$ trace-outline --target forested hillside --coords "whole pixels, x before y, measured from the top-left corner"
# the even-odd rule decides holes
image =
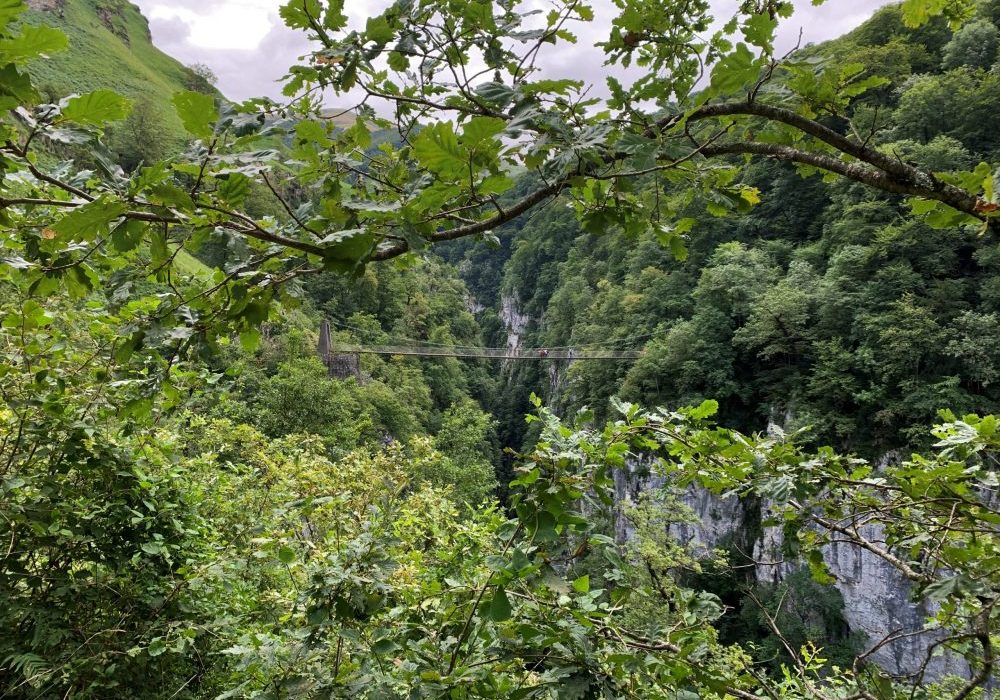
[[[0,698],[563,698],[964,700],[994,693],[1000,626],[998,471],[1000,392],[1000,195],[994,183],[1000,142],[1000,2],[913,0],[887,6],[843,38],[778,54],[774,39],[809,3],[752,0],[713,21],[709,2],[685,0],[556,1],[544,12],[516,1],[400,2],[354,24],[344,0],[289,0],[280,18],[311,38],[313,50],[285,76],[288,101],[227,102],[201,67],[194,71],[155,49],[138,8],[119,0],[0,1],[0,500]],[[604,33],[607,99],[536,64],[547,50],[566,50],[597,10]],[[505,347],[522,361],[358,353],[357,347]],[[585,350],[638,350],[639,360],[581,360]],[[351,113],[322,104],[367,94]]]
[[[808,440],[873,457],[927,443],[925,427],[943,406],[962,412],[997,412],[1000,329],[996,241],[973,228],[935,226],[901,198],[844,181],[826,182],[790,164],[760,161],[743,167],[738,180],[758,190],[762,202],[740,217],[701,217],[686,237],[687,256],[681,261],[659,242],[654,228],[630,236],[613,229],[585,235],[571,209],[555,204],[504,229],[501,249],[491,252],[474,245],[442,252],[458,266],[479,303],[488,307],[486,328],[497,325],[494,315],[513,310],[531,320],[521,340],[527,347],[597,345],[646,348],[636,366],[579,363],[551,375],[522,367],[503,401],[513,401],[509,419],[525,411],[527,394],[545,385],[553,403],[567,415],[586,405],[605,412],[608,397],[618,395],[645,405],[675,406],[717,399],[723,423],[752,432],[775,422],[790,432],[808,426]],[[978,17],[953,35],[944,21],[907,29],[899,7],[886,7],[847,37],[802,52],[814,63],[841,70],[853,62],[866,67],[864,75],[886,81],[851,103],[850,113],[886,153],[936,172],[963,169],[995,161],[1000,144],[1000,74],[991,69],[997,57],[996,9],[983,4]]]

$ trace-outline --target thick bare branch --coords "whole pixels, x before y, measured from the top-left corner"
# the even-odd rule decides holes
[[[704,147],[701,152],[707,157],[744,154],[757,155],[809,165],[847,178],[885,192],[915,196],[942,202],[959,211],[978,219],[984,218],[977,208],[978,198],[961,189],[933,179],[925,184],[901,179],[885,171],[857,162],[847,162],[831,155],[816,153],[778,144],[745,141]]]

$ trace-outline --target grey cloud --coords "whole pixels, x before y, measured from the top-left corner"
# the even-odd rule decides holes
[[[275,25],[256,49],[250,50],[211,51],[203,50],[205,62],[212,66],[219,77],[219,88],[231,99],[240,100],[263,95],[279,99],[281,90],[280,80],[299,57],[309,51],[309,43],[303,33],[289,29],[282,25]]]
[[[181,19],[157,19],[149,22],[154,44],[184,64],[201,63],[208,65],[219,78],[218,88],[230,99],[240,100],[263,95],[279,98],[281,89],[278,82],[297,57],[309,51],[309,43],[304,33],[286,28],[275,13],[280,3],[276,2],[272,28],[255,49],[213,49],[192,44],[189,40],[190,26]],[[220,6],[232,4],[234,0],[173,0],[170,4],[172,8],[184,8],[200,14]],[[162,0],[137,0],[137,4],[148,14],[155,5],[163,5]]]
[[[260,95],[280,98],[280,86],[277,82],[300,55],[308,52],[309,45],[304,33],[287,29],[276,16],[279,0],[275,0],[274,26],[255,50],[221,50],[199,47],[189,43],[186,24],[179,20],[156,20],[151,26],[154,40],[160,47],[186,64],[199,62],[208,64],[219,77],[219,87],[229,98],[238,100]],[[830,0],[816,8],[807,0],[798,0],[794,18],[783,23],[777,43],[779,52],[795,46],[801,29],[803,43],[815,43],[838,36],[858,25],[889,0]],[[580,39],[577,45],[563,45],[550,50],[539,64],[547,74],[583,80],[594,85],[594,95],[605,95],[604,76],[609,70],[603,63],[603,55],[592,45],[606,38],[614,8],[609,0],[593,0],[597,20],[589,25],[578,25],[575,29]],[[240,0],[173,0],[170,5],[201,13]],[[387,0],[353,0],[347,4],[355,19],[362,21],[374,8],[388,4]],[[731,16],[739,0],[714,0],[715,16],[723,20]],[[136,0],[139,6],[147,11],[164,0]],[[620,69],[613,69],[615,74],[628,78]]]
[[[190,34],[189,26],[184,22],[178,19],[157,18],[150,20],[150,28],[154,41],[159,48],[169,53],[182,50]]]

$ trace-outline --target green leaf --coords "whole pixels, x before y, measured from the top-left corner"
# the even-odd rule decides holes
[[[589,592],[590,588],[590,584],[589,575],[584,575],[573,581],[572,586],[579,593],[584,594]]]
[[[219,117],[215,104],[215,99],[212,95],[191,91],[185,91],[174,94],[173,103],[178,115],[187,131],[196,137],[207,140],[212,137],[214,125]]]
[[[372,145],[372,135],[369,122],[359,116],[351,127],[345,131],[344,135],[354,143],[359,149],[366,150]]]
[[[304,29],[311,28],[313,22],[318,22],[322,13],[322,9],[319,0],[293,0],[279,8],[279,14],[287,26],[294,29]]]
[[[400,647],[391,639],[387,638],[383,638],[376,641],[372,646],[372,651],[378,655],[383,656],[392,652]]]
[[[242,348],[246,351],[252,353],[258,348],[261,338],[261,334],[259,330],[255,328],[251,328],[240,333],[239,337]]]
[[[960,589],[961,576],[952,576],[931,582],[923,589],[923,594],[926,599],[931,601],[940,602]]]
[[[27,72],[20,72],[13,64],[9,64],[0,69],[0,109],[12,109],[23,103],[35,102],[39,97]]]
[[[307,120],[299,121],[295,127],[296,135],[300,141],[315,144],[323,148],[328,148],[332,143],[328,137],[326,126],[314,120]]]
[[[170,255],[166,233],[162,228],[155,228],[152,233],[150,244],[150,251],[151,261],[154,267],[159,268],[168,262]]]
[[[910,28],[916,28],[926,23],[933,17],[944,15],[950,20],[953,30],[957,29],[962,20],[967,19],[976,7],[972,0],[904,0],[901,6],[904,24]]]
[[[569,79],[544,79],[525,84],[520,89],[527,94],[543,94],[548,95],[553,94],[566,95],[573,91],[582,89],[584,84],[582,81]]]
[[[223,201],[230,205],[238,207],[242,205],[249,193],[251,179],[242,173],[231,173],[223,177],[218,179],[218,181],[216,193]]]
[[[695,220],[691,219],[683,219],[672,227],[666,224],[661,224],[656,227],[656,237],[661,246],[668,248],[675,259],[682,262],[686,260],[688,256],[688,250],[685,243],[684,234],[689,231]],[[690,226],[687,222],[691,222]]]
[[[71,98],[66,101],[62,108],[60,117],[58,121],[67,121],[94,126],[102,126],[107,123],[124,119],[128,114],[131,108],[131,102],[125,98],[110,90],[99,90]]]
[[[105,195],[93,201],[77,208],[52,225],[52,229],[59,235],[67,240],[92,240],[98,236],[108,234],[110,222],[117,218],[127,210],[126,206],[120,202],[108,200]]]
[[[291,564],[296,558],[296,554],[294,550],[286,545],[279,548],[277,555],[279,560],[286,565]]]
[[[116,361],[120,363],[125,363],[144,343],[145,331],[137,331],[121,341],[116,348],[113,356]]]
[[[504,588],[499,587],[489,602],[486,607],[486,615],[491,619],[497,622],[501,622],[510,619],[512,612],[511,604]]]
[[[63,32],[48,26],[34,26],[28,25],[23,28],[20,36],[0,40],[0,64],[13,63],[20,63],[66,49],[68,45],[68,39]]]
[[[391,69],[398,72],[404,72],[409,66],[409,58],[405,55],[397,51],[394,51],[389,53],[388,64]]]
[[[478,86],[475,90],[476,94],[488,102],[501,108],[505,107],[512,101],[514,94],[513,90],[504,83],[496,82],[488,82]]]
[[[365,32],[367,39],[383,46],[392,39],[394,34],[393,30],[384,16],[368,18]]]
[[[768,52],[772,51],[772,45],[778,24],[778,17],[772,17],[769,13],[763,13],[750,16],[746,21],[744,27],[744,36],[747,42]]]
[[[745,44],[739,43],[733,52],[727,55],[717,63],[712,72],[711,81],[711,91],[716,94],[726,94],[735,92],[758,76],[758,67],[753,54]]]
[[[350,271],[371,252],[375,241],[374,235],[364,229],[360,228],[335,232],[325,237],[319,242],[323,247],[324,262],[329,269],[336,271]]]
[[[49,325],[54,321],[53,317],[48,314],[42,306],[33,300],[28,300],[22,305],[20,313],[11,314],[4,318],[3,326],[7,328],[19,328],[31,329],[44,327]]]
[[[583,700],[589,696],[592,684],[590,678],[586,675],[582,673],[576,673],[561,680],[557,694],[558,700]],[[678,693],[675,697],[679,700],[689,700]]]
[[[491,140],[496,136],[504,131],[505,125],[504,120],[498,118],[477,116],[464,124],[462,132],[462,144],[471,150],[474,149],[485,141]]]
[[[813,550],[809,552],[808,561],[808,566],[813,580],[822,585],[831,585],[836,583],[836,578],[831,575],[822,554],[819,550]]]
[[[926,199],[913,198],[909,200],[911,211],[914,215],[923,215],[935,210],[942,205],[939,201]]]
[[[150,188],[148,197],[149,201],[155,204],[182,209],[189,210],[193,208],[193,202],[189,193],[178,186],[165,182],[154,185]]]
[[[424,129],[413,142],[413,151],[420,165],[444,180],[452,181],[465,175],[467,167],[467,159],[466,154],[459,144],[458,140],[450,122],[442,122],[430,126]]]
[[[127,220],[120,223],[111,233],[111,242],[115,249],[123,253],[135,249],[141,242],[146,232],[146,223],[135,220]]]
[[[0,28],[5,28],[10,25],[11,21],[20,15],[27,8],[25,4],[22,0],[0,0]]]
[[[704,401],[697,407],[690,410],[688,414],[693,420],[704,420],[716,414],[719,408],[719,403],[715,400],[710,399]]]
[[[514,181],[507,176],[502,175],[492,175],[487,177],[481,182],[477,188],[478,193],[481,195],[500,194],[508,190],[514,186]]]
[[[546,511],[540,511],[537,513],[536,528],[534,534],[534,539],[539,542],[545,542],[554,540],[557,536],[556,529],[556,521],[553,515]]]

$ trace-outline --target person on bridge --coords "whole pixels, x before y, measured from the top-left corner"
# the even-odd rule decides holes
[[[546,349],[540,349],[538,353],[538,354],[540,358],[544,358],[548,357],[548,350]]]

